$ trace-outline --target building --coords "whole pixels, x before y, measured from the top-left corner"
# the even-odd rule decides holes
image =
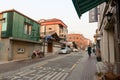
[[[27,59],[31,57],[32,52],[37,49],[41,50],[41,43],[39,42],[40,40],[40,26],[38,22],[17,11],[13,9],[12,10],[8,10],[1,12],[0,13],[0,61],[4,61],[17,60],[26,59],[27,57]]]
[[[115,65],[115,73],[116,73],[120,74],[120,45],[119,47],[120,39],[120,27],[119,29],[120,25],[120,4],[119,0],[109,0],[109,1],[100,5],[99,8],[100,11],[98,27],[100,38],[100,45],[101,53],[103,61],[106,61]]]
[[[57,40],[55,41],[48,42],[45,44],[47,48],[43,48],[46,49],[43,51],[48,52],[45,54],[55,52],[55,54],[60,47],[60,44],[57,43],[61,41],[63,42],[66,41],[66,36],[68,33],[67,25],[60,20],[55,18],[51,19],[46,19],[48,20],[42,19],[37,22],[39,22],[41,26],[40,30],[41,38],[50,37],[51,36],[55,39]]]
[[[70,42],[75,42],[75,44],[76,44],[78,48],[83,49],[84,49],[89,45],[89,41],[91,40],[86,39],[83,35],[79,34],[68,34],[67,37],[67,41]]]
[[[98,0],[94,1],[88,0],[84,1],[80,0],[72,0],[76,10],[79,17],[84,13],[89,10],[98,6],[99,6],[98,24],[98,32],[95,36],[96,41],[98,41],[97,43],[101,44],[100,45],[100,50],[102,58],[102,60],[107,62],[110,63],[114,64],[115,68],[114,73],[119,74],[120,74],[120,4],[119,0]]]
[[[41,30],[40,28],[41,32],[40,30],[41,34],[40,32],[41,36],[42,36],[50,34],[54,32],[56,32],[59,37],[63,40],[65,41],[66,40],[66,36],[68,33],[67,25],[64,23],[62,23],[64,22],[58,19],[54,18],[53,19],[49,19],[45,20],[43,19],[39,21],[41,26]]]

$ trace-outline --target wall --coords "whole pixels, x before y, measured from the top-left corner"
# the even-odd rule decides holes
[[[5,31],[2,31],[2,38],[9,37],[19,38],[29,40],[39,41],[39,35],[40,37],[39,30],[40,32],[40,27],[39,23],[36,22],[24,16],[23,16],[20,14],[16,12],[6,12],[8,13],[3,13],[3,14],[6,18],[6,20],[4,24],[3,22],[4,25],[2,26],[7,27]],[[30,36],[29,34],[26,34],[24,33],[25,29],[25,23],[30,24],[32,27]]]
[[[32,53],[34,50],[38,50],[39,49],[40,50],[41,49],[41,45],[39,44],[32,43],[26,42],[14,41],[12,45],[13,45],[12,52],[13,50],[13,59],[16,60],[30,58],[32,54]],[[20,53],[19,51],[18,53],[18,49],[20,49],[20,48],[24,49],[24,52]]]
[[[1,33],[2,27],[2,23],[0,21],[0,41],[1,39]],[[0,14],[0,19],[2,19],[2,14]]]
[[[33,43],[21,41],[17,41],[8,39],[2,39],[0,43],[0,61],[4,61],[17,60],[22,60],[26,59],[31,58],[32,53],[34,50],[38,50],[39,49],[40,51],[42,46],[38,43],[37,45],[37,43]],[[18,52],[18,49],[21,49],[19,48],[24,49],[24,52]]]
[[[8,53],[10,52],[9,47],[10,49],[10,41],[8,39],[4,39],[3,41],[3,38],[0,42],[0,61],[8,61],[8,55],[9,57]]]
[[[78,47],[84,49],[89,45],[88,42],[89,40],[83,37],[82,35],[78,34],[68,34],[67,37],[67,41],[70,42],[74,42],[75,41],[76,42]]]

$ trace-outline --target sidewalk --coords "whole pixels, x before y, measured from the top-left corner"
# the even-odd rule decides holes
[[[94,55],[92,55],[90,59],[87,53],[88,52],[84,52],[83,54],[83,58],[81,58],[76,67],[75,66],[75,70],[74,68],[71,74],[70,74],[66,80],[96,80],[95,72],[96,73],[97,72],[97,68],[96,63],[97,65],[96,56]]]

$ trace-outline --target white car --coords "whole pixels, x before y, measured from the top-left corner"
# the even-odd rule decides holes
[[[63,47],[57,52],[60,54],[69,54],[71,51],[69,47]]]
[[[78,52],[80,50],[76,49],[73,49],[73,52]]]

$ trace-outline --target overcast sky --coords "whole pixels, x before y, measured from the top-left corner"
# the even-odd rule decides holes
[[[41,19],[47,19],[56,18],[62,20],[68,27],[69,34],[70,33],[74,33],[83,34],[85,37],[90,39],[93,40],[93,36],[95,33],[96,28],[97,30],[97,23],[89,23],[88,12],[87,12],[80,17],[82,18],[79,18],[77,14],[73,5],[72,0],[1,0],[0,3],[0,12],[5,10],[14,9],[33,19],[37,21]]]

